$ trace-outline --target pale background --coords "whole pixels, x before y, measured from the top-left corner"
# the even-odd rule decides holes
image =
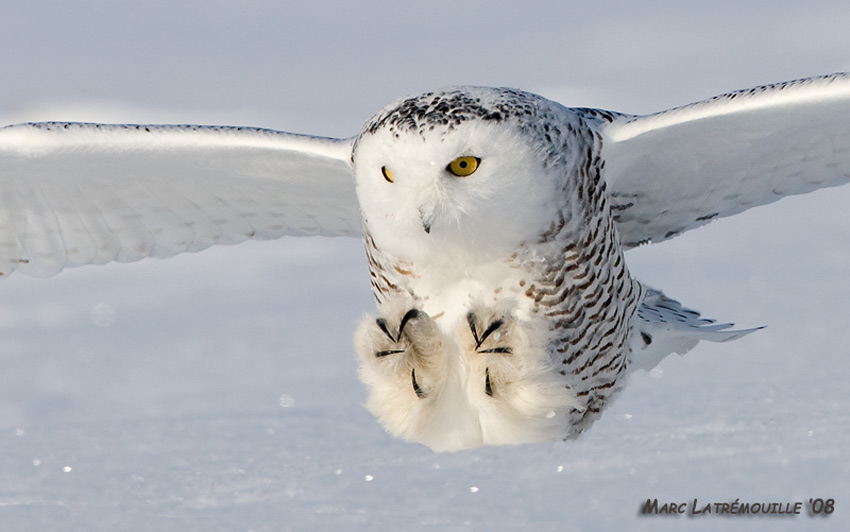
[[[0,531],[520,530],[847,530],[850,526],[850,316],[850,214],[850,186],[790,199],[716,223],[666,243],[629,252],[627,258],[635,276],[713,318],[769,328],[729,345],[700,345],[685,357],[667,359],[652,375],[639,374],[599,423],[579,441],[441,454],[389,438],[362,407],[350,337],[358,318],[373,307],[362,249],[355,239],[287,239],[220,248],[163,261],[81,268],[44,281],[17,274],[0,281]],[[850,69],[850,6],[846,1],[824,2],[481,2],[67,1],[0,1],[0,121],[65,120],[252,125],[327,136],[351,137],[371,114],[398,96],[451,84],[516,86],[571,105],[646,113],[755,85]],[[828,518],[640,517],[641,503],[656,497],[663,502],[792,502],[834,497],[837,511]]]

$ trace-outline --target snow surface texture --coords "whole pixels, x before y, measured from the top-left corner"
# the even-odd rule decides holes
[[[0,531],[373,530],[847,530],[850,526],[850,335],[848,321],[850,246],[850,186],[789,199],[708,226],[665,243],[628,252],[627,259],[635,276],[710,317],[769,328],[730,344],[700,345],[684,357],[671,356],[650,374],[638,374],[593,430],[574,442],[440,454],[389,438],[361,406],[365,394],[357,380],[350,336],[360,316],[373,308],[362,249],[354,239],[288,239],[216,249],[164,261],[80,268],[43,281],[16,274],[0,282]],[[847,3],[808,7],[716,2],[681,12],[680,4],[642,3],[639,10],[544,5],[530,31],[529,8],[518,5],[491,12],[481,3],[474,23],[438,2],[413,14],[384,5],[343,9],[336,3],[254,3],[249,11],[236,4],[8,3],[0,26],[0,63],[5,67],[0,108],[3,123],[43,119],[243,124],[332,136],[352,136],[365,118],[395,97],[437,86],[460,83],[518,86],[570,105],[588,105],[635,113],[650,112],[739,88],[850,68]],[[809,498],[835,499],[836,511],[828,517],[797,517],[640,516],[647,498],[668,502],[808,502]],[[434,32],[432,44],[410,38],[413,25]]]

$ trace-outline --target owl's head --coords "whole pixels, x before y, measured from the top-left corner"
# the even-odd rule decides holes
[[[367,122],[356,141],[353,156],[357,194],[366,226],[384,253],[418,262],[430,259],[437,247],[461,261],[474,241],[477,253],[501,256],[522,241],[533,237],[540,227],[552,218],[560,185],[557,166],[563,152],[561,142],[568,136],[556,126],[569,119],[568,111],[559,104],[528,93],[507,89],[465,87],[432,92],[396,101]]]

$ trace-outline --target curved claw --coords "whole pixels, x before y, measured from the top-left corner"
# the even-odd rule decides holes
[[[420,387],[416,379],[415,374],[415,368],[411,372],[411,378],[412,384],[414,391],[418,398],[422,399],[426,395]]]
[[[397,342],[397,339],[393,337],[393,335],[388,331],[386,320],[382,318],[377,318],[376,323],[383,333],[393,342]]]
[[[495,347],[497,348],[488,349],[480,351],[478,352],[481,353],[487,353],[508,354],[512,354],[513,351],[511,347]]]
[[[400,323],[399,328],[398,337],[396,341],[400,340],[401,336],[405,326],[411,319],[415,319],[420,315],[420,311],[414,308],[407,311],[403,317]]]

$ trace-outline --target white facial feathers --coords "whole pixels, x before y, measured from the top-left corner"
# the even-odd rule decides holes
[[[460,259],[471,249],[487,255],[487,260],[512,252],[523,240],[534,237],[540,227],[552,219],[555,207],[552,200],[557,188],[557,178],[547,175],[540,139],[526,134],[506,110],[497,112],[500,93],[490,89],[467,89],[480,91],[484,103],[469,99],[466,111],[472,118],[459,118],[449,111],[439,112],[440,104],[455,94],[423,96],[418,108],[405,108],[404,103],[391,106],[369,122],[356,143],[354,154],[356,188],[363,215],[370,232],[385,253],[419,262],[428,258],[435,243]],[[450,171],[449,164],[460,157],[473,157],[481,162],[469,176],[459,177]],[[392,173],[392,183],[383,177],[384,167]]]

